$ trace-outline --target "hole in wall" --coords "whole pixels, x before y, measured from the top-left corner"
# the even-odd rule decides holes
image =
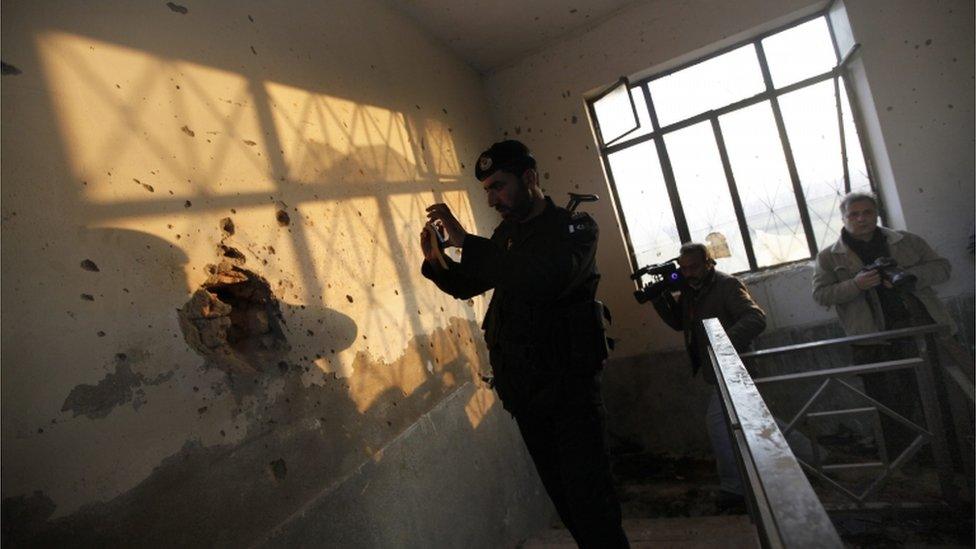
[[[220,244],[219,249],[223,258],[218,264],[207,266],[208,278],[178,312],[180,326],[187,343],[212,364],[230,373],[250,375],[277,370],[276,366],[289,350],[289,345],[282,329],[284,323],[279,304],[265,278],[243,267],[245,256],[234,248]]]

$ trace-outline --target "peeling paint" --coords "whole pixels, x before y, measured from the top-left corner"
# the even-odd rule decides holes
[[[137,411],[144,402],[139,396],[139,388],[143,386],[158,385],[172,378],[173,372],[165,373],[151,379],[132,371],[132,360],[141,361],[148,357],[143,353],[133,352],[128,354],[120,353],[115,356],[115,371],[108,374],[95,385],[83,384],[74,387],[65,400],[61,408],[62,412],[72,412],[73,418],[82,415],[92,419],[99,419],[107,416],[117,407],[130,402]],[[136,358],[130,360],[129,354]]]
[[[451,318],[448,327],[412,340],[403,356],[391,363],[373,361],[363,352],[356,354],[353,379],[323,377],[317,384],[306,384],[301,368],[286,367],[280,377],[265,377],[254,380],[232,376],[225,378],[226,388],[234,393],[244,386],[256,387],[251,398],[233,412],[246,421],[246,434],[235,443],[205,447],[196,439],[187,440],[181,450],[161,461],[149,476],[132,489],[109,501],[94,503],[62,518],[46,521],[54,512],[53,502],[44,496],[20,496],[4,499],[4,516],[25,516],[31,518],[17,525],[16,538],[29,545],[130,546],[149,540],[169,546],[193,546],[203,539],[218,545],[242,545],[254,540],[299,510],[300,506],[336,481],[366,463],[382,457],[377,452],[463,383],[475,380],[480,364],[487,364],[482,345],[474,343],[473,335],[481,331],[475,321]],[[294,470],[301,471],[301,483],[289,483],[287,492],[279,488]],[[482,422],[486,409],[479,411],[477,420]],[[147,509],[166,509],[160,513],[146,513]],[[9,521],[4,520],[5,544]],[[218,413],[209,405],[206,414]]]

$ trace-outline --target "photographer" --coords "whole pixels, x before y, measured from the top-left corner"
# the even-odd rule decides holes
[[[715,270],[715,261],[706,245],[699,243],[686,243],[681,247],[678,263],[684,282],[677,301],[663,284],[653,291],[660,294],[650,296],[654,307],[663,320],[675,330],[683,331],[685,344],[691,360],[693,375],[702,369],[705,382],[715,386],[715,375],[707,357],[708,340],[701,321],[706,318],[718,318],[735,348],[742,353],[765,328],[765,313],[755,302],[741,281],[732,276]],[[721,510],[744,505],[742,482],[737,467],[717,388],[710,397],[707,414],[707,425],[721,483],[721,489],[717,503]]]
[[[813,283],[813,298],[821,305],[835,307],[845,333],[850,336],[930,324],[935,322],[955,328],[946,309],[931,286],[949,280],[951,267],[948,261],[940,256],[920,237],[906,231],[897,231],[878,226],[878,205],[874,195],[854,192],[845,196],[840,205],[844,225],[839,240],[819,253]],[[918,399],[912,369],[861,374],[866,394],[909,419],[913,419]],[[883,342],[852,345],[853,364],[864,364],[907,358],[918,354],[910,337]],[[881,419],[886,441],[900,451],[911,442],[912,434],[887,415],[882,413]]]

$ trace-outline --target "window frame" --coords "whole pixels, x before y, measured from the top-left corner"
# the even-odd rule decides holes
[[[845,194],[852,189],[848,163],[848,140],[845,131],[839,86],[843,80],[851,118],[858,135],[870,190],[876,194],[876,174],[869,148],[862,116],[847,71],[848,64],[860,47],[856,42],[841,59],[839,46],[830,16],[829,7],[786,24],[722,48],[714,52],[629,83],[630,91],[640,89],[643,93],[652,127],[652,132],[630,139],[620,138],[609,144],[604,143],[598,131],[594,134],[615,206],[627,249],[632,273],[640,268],[624,215],[609,159],[611,154],[653,140],[661,166],[679,238],[682,243],[690,242],[691,237],[664,137],[668,134],[704,122],[710,122],[730,192],[733,208],[747,256],[749,269],[740,273],[756,273],[811,260],[819,251],[807,203],[778,99],[788,93],[833,79]],[[784,154],[794,196],[810,255],[804,258],[759,268],[719,122],[722,115],[764,102],[769,101]],[[665,126],[660,126],[648,83],[751,44],[755,49],[765,86],[762,92],[716,109],[708,110]],[[774,85],[762,43],[763,39],[823,17],[828,29],[836,62],[832,69],[777,89]],[[586,100],[587,109],[594,126],[599,127],[593,103],[602,93]],[[883,205],[879,204],[879,215],[884,219]],[[619,85],[619,79],[610,88]]]

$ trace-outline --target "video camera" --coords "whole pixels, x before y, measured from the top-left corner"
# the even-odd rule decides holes
[[[650,278],[650,282],[634,292],[635,299],[642,304],[658,297],[666,291],[678,291],[682,289],[684,281],[677,264],[677,258],[673,258],[662,263],[646,266],[639,269],[631,276],[632,280],[640,281],[641,277],[646,275]]]
[[[861,270],[866,271],[874,270],[879,274],[882,280],[887,282],[896,289],[913,290],[918,277],[910,273],[899,267],[896,261],[890,257],[879,257]]]

